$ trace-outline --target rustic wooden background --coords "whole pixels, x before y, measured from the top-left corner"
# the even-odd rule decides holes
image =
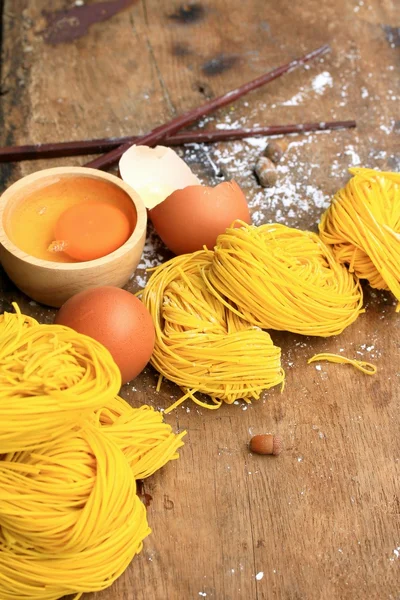
[[[313,230],[328,199],[348,178],[347,167],[358,164],[397,171],[400,167],[399,119],[400,79],[400,14],[398,0],[280,0],[205,0],[180,4],[178,0],[111,1],[91,12],[99,2],[60,0],[4,0],[3,5],[2,66],[0,100],[1,144],[55,141],[144,132],[179,113],[328,41],[333,48],[330,55],[269,85],[201,123],[201,127],[228,127],[319,120],[357,118],[358,130],[286,137],[288,148],[279,169],[279,180],[275,189],[264,191],[256,182],[251,170],[267,141],[238,142],[180,150],[203,181],[213,183],[233,176],[246,191],[257,224],[273,220]],[[400,599],[399,404],[399,321],[391,295],[366,288],[366,313],[339,338],[315,339],[273,332],[273,340],[282,347],[287,383],[283,394],[274,389],[252,406],[237,404],[210,413],[187,403],[167,418],[175,428],[189,430],[180,459],[143,483],[141,492],[148,505],[148,517],[153,531],[142,552],[112,588],[88,599],[133,600],[257,599],[308,600],[389,600]],[[165,382],[160,393],[155,392],[156,374],[150,367],[122,392],[135,406],[145,402],[163,408],[179,396],[179,389]],[[318,351],[339,351],[377,364],[378,374],[371,378],[342,365],[306,365],[306,359]],[[55,311],[31,303],[1,274],[1,309],[8,309],[12,299],[43,322],[51,322]],[[286,449],[279,458],[249,455],[247,444],[253,433],[274,432],[282,435]],[[85,158],[1,165],[1,189],[24,175],[44,167],[85,163]],[[168,255],[150,231],[143,260],[129,287],[135,291],[146,281],[145,269]],[[85,28],[83,21],[91,17],[103,20]]]

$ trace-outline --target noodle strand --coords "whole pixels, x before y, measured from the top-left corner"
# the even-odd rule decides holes
[[[351,359],[341,355],[330,353],[322,353],[315,355],[308,360],[308,364],[319,361],[326,361],[334,363],[344,364],[348,364],[368,375],[373,375],[377,373],[377,367],[371,363],[354,359]]]

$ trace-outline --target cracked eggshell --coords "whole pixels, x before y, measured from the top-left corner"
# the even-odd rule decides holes
[[[176,254],[183,254],[201,250],[205,244],[210,250],[214,247],[218,236],[237,219],[250,224],[251,219],[245,195],[235,181],[221,183],[214,187],[195,185],[174,192],[165,200],[150,211],[149,215],[158,234],[167,247]]]
[[[175,191],[186,187],[200,184],[199,180],[192,172],[188,166],[171,148],[160,146],[154,148],[133,145],[120,157],[119,168],[121,178],[135,190],[142,199],[147,209],[152,209],[163,201]]]

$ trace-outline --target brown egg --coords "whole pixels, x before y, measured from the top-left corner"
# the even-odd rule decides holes
[[[241,189],[235,181],[221,183],[214,188],[200,185],[190,186],[175,191],[162,202],[149,211],[150,217],[158,234],[168,248],[176,254],[183,254],[200,250],[205,244],[210,250],[214,247],[218,235],[222,233],[237,219],[250,223],[251,219],[246,199]]]
[[[126,383],[134,378],[143,370],[150,358],[154,347],[155,339],[155,332],[151,315],[141,301],[131,293],[116,287],[99,287],[86,290],[75,295],[64,304],[56,315],[55,323],[67,326],[100,342],[109,350],[121,372],[122,383]]]

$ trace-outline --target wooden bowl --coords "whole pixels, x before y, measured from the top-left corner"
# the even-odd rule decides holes
[[[127,184],[116,176],[98,170],[81,167],[62,167],[43,170],[27,176],[10,186],[0,198],[0,260],[5,271],[19,289],[36,301],[51,306],[58,307],[75,294],[87,288],[107,285],[121,287],[126,284],[139,263],[145,242],[147,218],[147,211],[139,195]],[[14,245],[8,236],[4,226],[11,211],[23,201],[25,197],[41,187],[56,183],[59,179],[81,176],[108,181],[123,190],[131,199],[137,213],[137,224],[132,234],[123,246],[106,256],[92,261],[76,263],[58,263],[32,257]]]

